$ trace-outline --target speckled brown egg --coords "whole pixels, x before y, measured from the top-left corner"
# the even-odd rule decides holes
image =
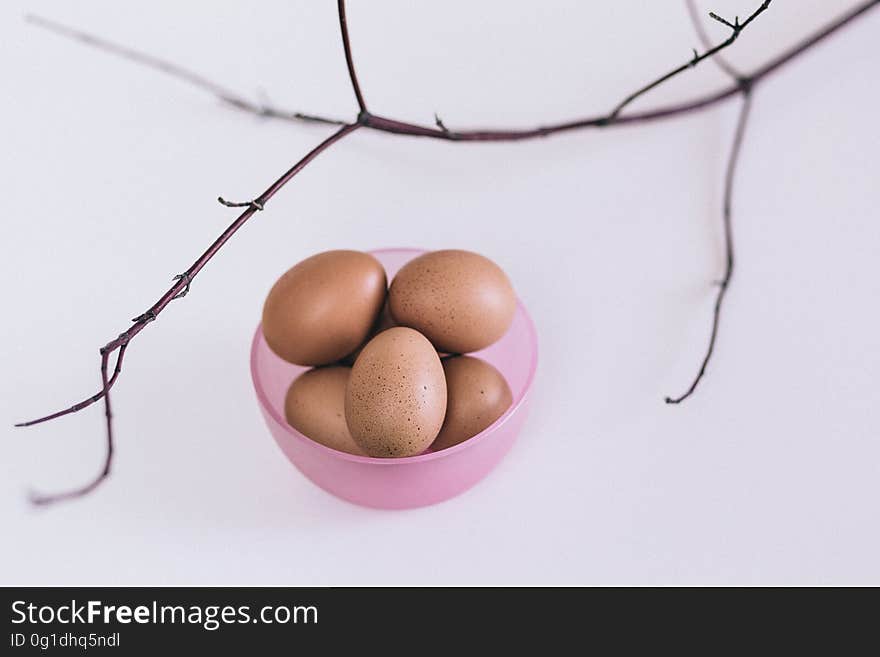
[[[442,365],[435,349],[423,335],[411,328],[395,327],[378,334],[364,347],[353,366],[346,393],[345,415],[352,437],[368,455],[376,457],[402,457],[420,454],[434,441],[442,425],[446,409],[446,383]]]
[[[440,352],[463,353],[480,350],[500,339],[510,326],[516,308],[516,298],[510,282],[504,272],[492,261],[478,254],[460,250],[442,250],[424,254],[404,265],[393,279],[389,292],[389,305],[393,317],[399,325],[413,328],[424,334]]]
[[[289,270],[274,284],[265,301],[262,318],[262,330],[267,344],[276,354],[288,362],[308,366],[324,365],[337,361],[353,351],[366,339],[386,298],[386,275],[383,267],[372,255],[356,251],[336,250],[317,254],[302,261]]]
[[[469,356],[458,356],[444,359],[443,364],[447,386],[447,411],[443,425],[432,447],[437,451],[460,443],[476,435],[488,427],[506,412],[512,403],[512,393],[506,380],[496,368],[487,362],[478,358]]]
[[[366,455],[352,438],[345,419],[345,400],[346,388],[351,371],[349,367],[335,366],[309,370],[295,379],[289,388],[285,398],[285,416],[289,424],[300,432],[314,441],[336,450],[358,455]]]

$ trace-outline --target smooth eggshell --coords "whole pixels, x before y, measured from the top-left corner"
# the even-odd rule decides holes
[[[497,341],[509,329],[516,307],[516,298],[507,275],[492,261],[478,254],[460,250],[442,250],[427,253],[416,258],[403,266],[392,281],[389,291],[389,305],[393,317],[399,325],[413,328],[421,332],[442,352],[465,353],[482,349]]]
[[[346,393],[345,415],[352,437],[368,455],[376,457],[399,457],[416,455],[426,450],[436,437],[442,425],[446,409],[447,392],[443,368],[435,349],[423,335],[410,328],[395,327],[378,334],[364,347],[353,366]]]
[[[447,410],[443,425],[432,446],[433,450],[441,450],[460,443],[476,435],[488,427],[506,412],[512,403],[512,393],[506,380],[496,368],[481,359],[469,356],[457,356],[442,360],[447,386]]]
[[[351,370],[347,367],[336,366],[308,370],[293,381],[286,394],[284,407],[286,420],[290,425],[309,438],[330,448],[357,455],[366,455],[352,438],[345,419],[345,393]]]
[[[263,308],[262,327],[267,345],[282,359],[298,365],[311,366],[328,364],[339,360],[354,350],[366,339],[386,298],[386,276],[383,266],[371,255],[355,251],[337,250],[317,254],[302,261],[289,270],[274,284],[267,297]]]

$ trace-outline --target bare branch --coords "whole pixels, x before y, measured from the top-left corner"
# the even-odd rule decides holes
[[[45,506],[57,502],[79,498],[89,493],[99,486],[110,474],[114,450],[114,443],[110,391],[113,381],[120,371],[121,362],[125,349],[125,345],[120,347],[114,372],[113,378],[108,380],[108,366],[109,352],[102,353],[101,365],[102,389],[105,411],[106,439],[106,451],[102,469],[93,480],[83,486],[62,493],[45,495],[36,493],[30,494],[30,502],[36,506]]]
[[[131,341],[151,322],[156,319],[169,303],[186,295],[194,278],[232,236],[246,223],[248,219],[266,204],[271,198],[316,157],[335,143],[358,128],[360,124],[347,124],[321,142],[280,177],[253,201],[248,203],[246,208],[189,268],[186,272],[175,277],[175,283],[143,314],[135,319],[132,326],[101,348],[102,389],[95,395],[66,409],[38,419],[15,425],[21,427],[30,426],[85,409],[104,398],[107,427],[108,455],[104,470],[94,481],[79,489],[59,495],[34,497],[33,501],[39,505],[82,496],[97,487],[109,474],[112,455],[112,427],[109,394],[119,375],[124,354]],[[108,380],[107,373],[109,355],[118,350],[116,365],[112,376]]]
[[[257,104],[213,81],[183,67],[154,56],[133,49],[39,16],[29,14],[24,18],[27,22],[57,34],[141,65],[187,83],[213,95],[221,101],[235,108],[261,117],[335,125],[345,125],[343,121],[297,112],[284,111],[264,104]]]
[[[409,136],[415,136],[454,141],[516,141],[544,137],[579,129],[638,124],[671,118],[711,107],[741,93],[743,83],[752,86],[794,59],[803,52],[816,45],[880,4],[880,0],[868,0],[860,3],[847,12],[755,71],[743,77],[739,82],[718,91],[680,103],[641,112],[614,116],[608,114],[561,122],[525,129],[483,129],[450,131],[368,114],[362,118],[362,125],[380,131]],[[261,111],[262,115],[285,119],[294,119],[344,125],[344,122],[296,113],[288,114],[281,113],[271,114]],[[97,38],[73,30],[73,36],[88,43]],[[150,60],[162,61],[137,52],[136,62],[141,57]],[[693,64],[693,58],[685,66],[680,68],[689,69]],[[115,44],[111,44],[110,52],[114,52]],[[70,29],[62,27],[61,33]],[[741,31],[747,24],[740,24]]]
[[[685,393],[676,398],[666,397],[664,401],[668,404],[678,404],[691,396],[702,379],[705,373],[714,350],[718,333],[723,302],[731,281],[734,270],[734,246],[732,228],[732,199],[734,180],[737,165],[751,106],[751,89],[746,89],[743,94],[743,102],[740,112],[726,171],[723,210],[724,239],[726,259],[725,272],[723,277],[718,283],[718,288],[713,314],[713,320],[710,338],[707,350],[698,372],[692,383]]]
[[[449,131],[439,117],[435,116],[435,127],[421,126],[371,114],[367,110],[354,69],[343,0],[338,0],[339,18],[349,76],[360,109],[356,123],[348,123],[312,115],[284,112],[250,102],[215,83],[176,65],[41,18],[28,17],[31,22],[52,31],[165,73],[207,91],[232,106],[261,116],[338,125],[339,129],[320,143],[253,200],[237,203],[218,198],[219,202],[228,207],[240,207],[245,209],[186,271],[174,277],[174,283],[148,310],[132,320],[132,325],[100,349],[102,386],[98,393],[66,409],[16,426],[30,426],[82,410],[104,399],[107,431],[107,454],[103,470],[93,481],[81,488],[56,496],[35,496],[34,503],[42,504],[81,496],[95,489],[109,475],[113,452],[112,414],[109,394],[120,374],[123,358],[131,341],[173,301],[187,295],[194,278],[233,235],[283,187],[319,154],[360,127],[409,136],[418,136],[455,141],[513,141],[541,137],[576,129],[647,122],[689,113],[714,105],[736,95],[742,95],[744,99],[727,173],[725,191],[724,218],[727,267],[716,301],[710,344],[699,373],[688,391],[678,399],[667,398],[667,403],[679,403],[693,392],[703,375],[715,346],[722,303],[733,273],[733,246],[731,224],[731,199],[734,173],[751,101],[751,91],[756,83],[879,4],[880,0],[864,2],[749,75],[738,77],[734,85],[708,95],[667,107],[621,116],[620,111],[636,98],[730,45],[747,25],[766,9],[771,0],[767,0],[745,22],[731,21],[712,15],[733,30],[726,42],[695,55],[686,63],[627,97],[610,114],[522,130],[485,130]],[[116,351],[117,355],[112,375],[108,376],[109,358]]]
[[[740,24],[738,17],[733,24],[713,14],[709,15],[729,26],[732,31],[730,36],[723,42],[705,51],[702,55],[696,56],[687,63],[682,65],[641,88],[627,97],[616,106],[609,115],[608,119],[614,119],[629,104],[644,94],[683,72],[695,66],[700,62],[717,54],[734,43],[744,29],[755,19],[769,7],[771,0],[764,0],[760,6],[754,11],[744,23]]]

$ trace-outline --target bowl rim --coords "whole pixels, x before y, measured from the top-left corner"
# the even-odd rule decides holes
[[[478,434],[454,446],[441,450],[407,457],[389,458],[363,456],[352,454],[331,448],[317,442],[295,429],[270,404],[257,373],[257,350],[262,338],[262,322],[258,323],[251,342],[250,357],[250,369],[252,381],[260,406],[288,435],[298,442],[329,456],[353,462],[374,465],[397,465],[422,463],[450,456],[466,450],[487,439],[489,435],[502,427],[525,402],[533,384],[537,368],[538,354],[538,346],[537,333],[532,318],[517,295],[516,301],[517,307],[524,317],[529,338],[531,357],[525,383],[521,391],[507,410],[494,422]],[[366,252],[374,256],[386,253],[407,253],[416,257],[429,251],[424,249],[401,247],[372,249]]]

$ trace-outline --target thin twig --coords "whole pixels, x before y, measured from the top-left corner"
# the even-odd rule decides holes
[[[89,483],[77,488],[57,494],[47,494],[31,493],[30,498],[31,503],[36,506],[46,506],[57,502],[79,498],[89,493],[99,486],[110,474],[113,459],[114,447],[111,400],[109,391],[113,381],[120,371],[122,358],[125,348],[124,344],[119,350],[113,376],[108,380],[108,368],[109,352],[102,353],[101,366],[102,388],[105,411],[106,437],[106,451],[102,469]]]
[[[685,393],[676,398],[665,397],[666,404],[679,404],[693,394],[704,375],[714,350],[719,329],[722,306],[734,272],[734,245],[732,227],[732,197],[735,173],[751,107],[752,89],[746,88],[743,92],[743,100],[726,171],[723,207],[723,220],[726,261],[724,277],[718,282],[718,290],[713,312],[713,320],[710,338],[706,353],[696,376]]]
[[[359,113],[362,117],[368,114],[367,107],[361,91],[359,81],[355,70],[346,18],[345,0],[338,0],[337,4],[340,29],[342,38],[345,58],[350,80],[359,108]]]
[[[102,389],[92,396],[65,409],[37,419],[15,424],[14,427],[27,427],[32,426],[59,418],[66,415],[82,410],[101,400],[110,388],[112,388],[121,371],[122,363],[125,351],[124,344],[118,351],[116,363],[114,367],[114,371],[109,381],[103,383]],[[104,356],[102,351],[101,355],[103,362]]]
[[[686,7],[691,21],[698,38],[704,48],[711,48],[711,41],[706,31],[698,9],[694,0],[685,0]],[[712,57],[712,61],[725,73],[735,81],[737,81],[743,77],[741,73],[727,61],[725,57],[718,52]]]
[[[434,116],[435,120],[435,124],[442,132],[449,133],[450,131],[444,123],[439,115],[435,112]]]
[[[217,200],[221,204],[227,207],[252,207],[259,211],[265,210],[263,204],[257,200],[253,200],[244,202],[232,202],[225,200],[222,196],[218,196]]]
[[[110,41],[46,18],[30,14],[24,16],[27,22],[57,34],[160,72],[169,76],[188,83],[213,95],[223,102],[237,109],[263,117],[333,125],[345,125],[344,121],[296,112],[280,110],[267,105],[255,103],[215,82],[183,67],[165,60]]]
[[[258,203],[263,206],[283,187],[317,156],[338,141],[358,128],[360,124],[347,124],[325,139],[282,175],[248,206],[185,272],[175,277],[175,283],[143,314],[134,320],[133,325],[101,348],[102,389],[95,395],[66,409],[38,419],[15,425],[21,427],[34,425],[85,409],[101,399],[105,401],[107,424],[108,454],[106,467],[97,478],[85,487],[57,495],[36,497],[32,500],[39,505],[81,496],[97,487],[108,475],[112,453],[112,429],[109,396],[121,370],[122,359],[130,342],[174,300],[180,298],[186,294],[193,279],[231,237],[258,210],[253,203]],[[109,356],[117,350],[118,354],[113,376],[107,379],[107,367]]]
[[[682,65],[641,88],[627,97],[616,106],[609,115],[610,120],[614,118],[628,105],[635,100],[654,88],[685,71],[695,66],[700,62],[715,55],[733,44],[746,27],[769,7],[771,0],[766,0],[741,24],[737,17],[736,23],[731,23],[713,14],[709,14],[731,28],[731,34],[725,41],[705,51],[702,55],[696,56],[687,63]]]

